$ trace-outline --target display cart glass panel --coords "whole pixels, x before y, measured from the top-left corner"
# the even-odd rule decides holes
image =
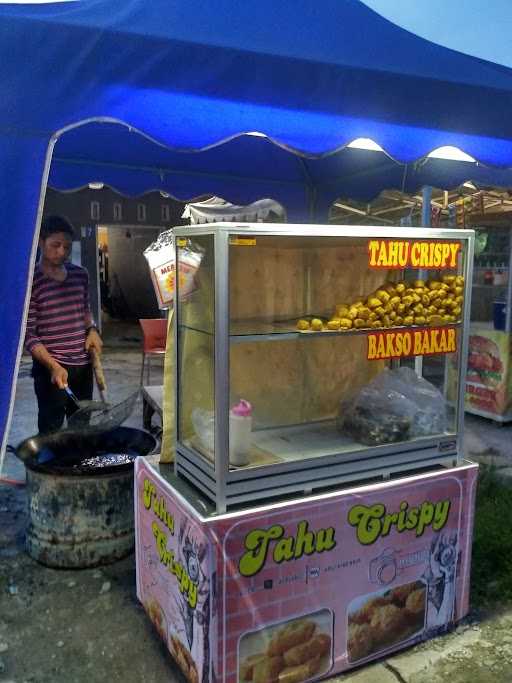
[[[195,237],[193,246],[188,240],[177,240],[177,272],[181,274],[176,284],[178,299],[181,303],[177,308],[177,339],[178,361],[177,387],[178,393],[177,407],[178,423],[177,435],[180,442],[188,444],[215,466],[215,396],[214,392],[215,344],[215,266],[214,237],[210,235]],[[191,263],[195,263],[193,273],[188,270]]]
[[[176,231],[179,257],[181,237],[187,234],[187,248],[204,252],[196,277],[196,292],[178,299],[178,385],[179,417],[177,470],[214,499],[220,509],[229,504],[327,487],[338,482],[380,477],[442,463],[451,464],[460,457],[460,384],[465,346],[464,321],[470,311],[466,285],[471,267],[472,232],[312,226],[217,225]],[[448,386],[448,365],[456,370]],[[213,320],[213,291],[218,313]],[[195,333],[208,339],[189,341]],[[198,324],[199,309],[206,322]],[[204,232],[210,232],[207,250]]]

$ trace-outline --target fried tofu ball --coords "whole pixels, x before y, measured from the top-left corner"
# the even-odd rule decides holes
[[[266,658],[266,656],[264,653],[260,653],[247,657],[240,665],[239,676],[241,680],[246,681],[253,681],[254,666],[257,664]]]
[[[330,320],[327,323],[327,329],[330,330],[336,331],[340,329],[341,322],[340,319],[335,318]]]
[[[373,632],[375,640],[381,644],[386,642],[393,641],[406,624],[406,616],[403,610],[393,604],[387,604],[377,609],[374,614],[370,623],[370,626]]]
[[[278,683],[302,683],[310,678],[319,671],[320,667],[321,657],[316,657],[301,665],[284,668],[279,674]]]
[[[299,644],[307,642],[313,635],[316,628],[315,622],[304,619],[293,621],[279,629],[272,638],[268,647],[267,654],[272,657],[282,654],[291,648]]]
[[[349,658],[352,662],[363,658],[369,655],[372,651],[374,645],[372,631],[370,627],[366,622],[362,624],[353,624],[349,625],[347,646]]]
[[[337,304],[335,308],[335,318],[343,318],[348,316],[349,308],[350,307],[346,304]]]
[[[379,596],[368,599],[367,602],[358,610],[350,614],[348,622],[361,624],[370,622],[376,610],[381,607],[387,605],[390,601],[388,597]]]
[[[411,613],[415,615],[423,614],[425,611],[425,588],[420,588],[410,593],[407,598],[405,604],[406,609]]]
[[[409,595],[412,593],[416,586],[415,582],[398,586],[391,590],[390,595],[390,600],[399,607],[403,607]]]
[[[441,287],[441,282],[434,280],[430,280],[430,279],[426,282],[426,286],[431,290],[439,290]]]
[[[375,297],[378,298],[382,303],[386,304],[391,299],[390,294],[386,291],[382,289],[376,290]]]
[[[391,295],[389,296],[394,296],[396,293],[396,287],[395,283],[390,282],[386,282],[383,286],[382,289],[383,289]]]
[[[253,669],[253,683],[274,683],[278,678],[279,673],[284,667],[283,658],[279,655],[277,656],[268,656],[256,663]]]

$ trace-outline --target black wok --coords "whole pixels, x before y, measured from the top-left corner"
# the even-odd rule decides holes
[[[13,452],[30,469],[42,472],[69,474],[107,473],[131,466],[137,455],[148,455],[156,449],[156,439],[149,433],[139,429],[124,427],[118,427],[108,432],[84,434],[81,430],[66,430],[43,435],[37,435],[24,440]]]

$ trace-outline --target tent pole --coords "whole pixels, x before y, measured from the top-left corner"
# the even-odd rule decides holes
[[[309,219],[310,223],[315,223],[317,219],[317,191],[316,187],[312,186],[308,186],[308,193],[309,215]]]
[[[431,227],[431,210],[432,188],[431,186],[423,186],[422,191],[422,219],[421,223],[423,227]],[[423,372],[423,356],[415,356],[415,371],[418,376],[422,378]],[[419,279],[423,278],[427,274],[423,271],[419,271]]]
[[[431,210],[432,190],[432,186],[424,186],[422,189],[422,227],[431,227]]]

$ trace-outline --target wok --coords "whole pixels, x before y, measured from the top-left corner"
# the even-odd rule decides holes
[[[68,430],[30,437],[22,442],[13,450],[15,454],[29,468],[36,471],[58,474],[79,475],[97,473],[105,474],[131,467],[134,459],[139,455],[147,455],[155,450],[157,442],[151,434],[140,429],[124,427],[117,427],[109,431],[100,433],[91,432],[84,435],[82,430]]]

